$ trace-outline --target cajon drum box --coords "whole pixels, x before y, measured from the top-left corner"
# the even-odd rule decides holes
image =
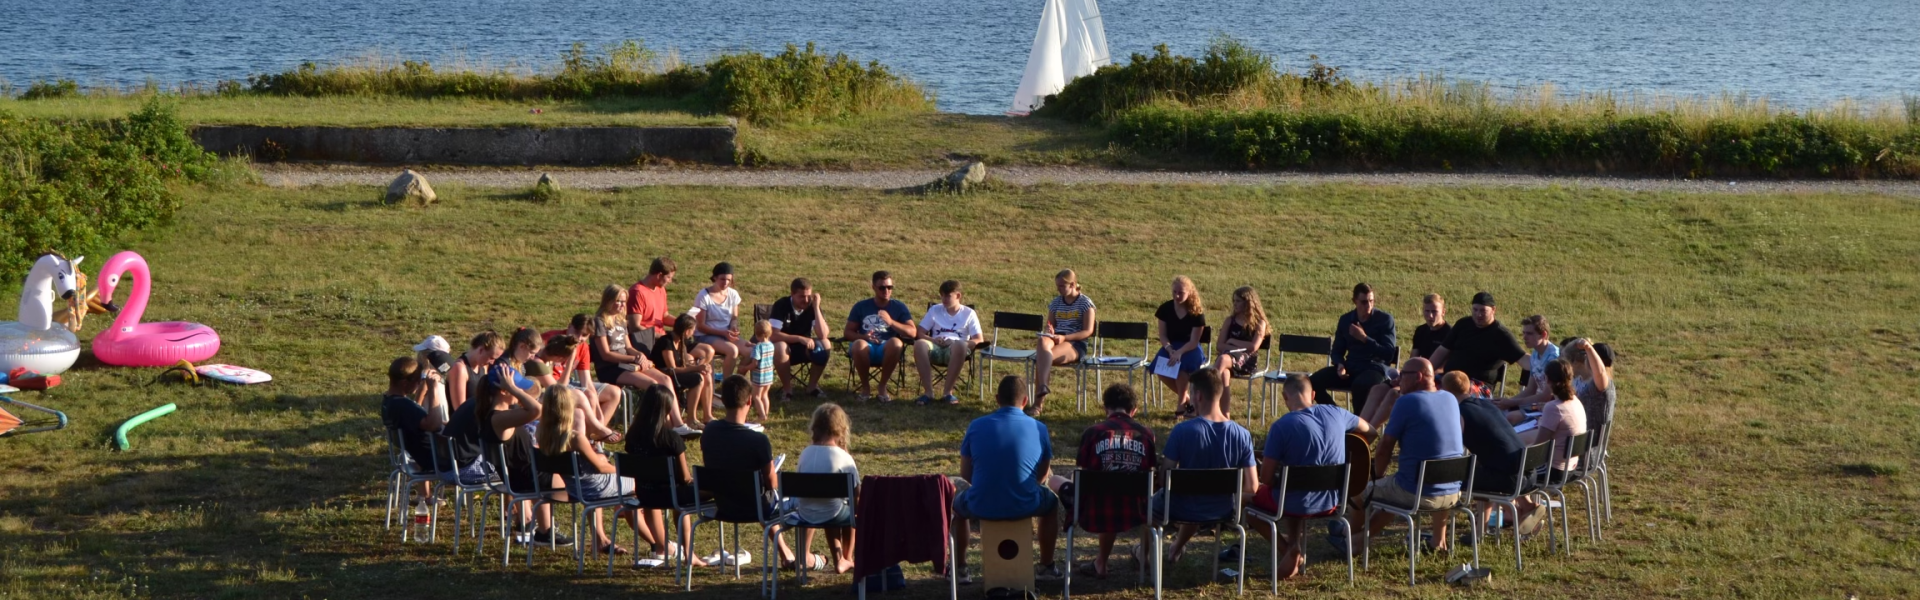
[[[1030,591],[1034,590],[1033,524],[1030,518],[1007,521],[982,521],[980,534],[983,559],[983,589],[1005,588]]]

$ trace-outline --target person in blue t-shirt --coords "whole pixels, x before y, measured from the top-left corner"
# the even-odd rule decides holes
[[[1281,517],[1282,532],[1278,541],[1282,548],[1279,561],[1281,578],[1288,579],[1297,575],[1306,562],[1301,546],[1306,518],[1329,516],[1337,509],[1338,492],[1287,492],[1283,509],[1275,499],[1275,491],[1268,485],[1283,466],[1303,467],[1347,464],[1346,437],[1347,432],[1367,434],[1373,430],[1367,421],[1333,404],[1315,404],[1310,383],[1305,378],[1293,377],[1288,380],[1283,390],[1284,402],[1290,411],[1272,424],[1266,439],[1259,471],[1260,488],[1250,502],[1253,508]],[[1254,527],[1255,532],[1265,537],[1272,535],[1268,530]]]
[[[1354,521],[1364,519],[1366,503],[1378,500],[1404,507],[1416,506],[1423,511],[1441,510],[1455,505],[1460,501],[1462,481],[1426,481],[1424,490],[1414,490],[1418,482],[1420,465],[1425,460],[1460,457],[1465,454],[1459,403],[1452,394],[1437,389],[1432,364],[1422,357],[1405,361],[1401,368],[1400,385],[1404,393],[1395,401],[1392,413],[1375,447],[1372,467],[1373,473],[1385,473],[1397,446],[1399,453],[1397,474],[1376,479],[1369,483],[1354,514]],[[1442,512],[1432,517],[1433,550],[1445,550],[1448,538],[1448,521]],[[1368,525],[1376,535],[1394,516],[1382,511]],[[1356,553],[1364,547],[1364,543],[1354,543],[1349,546]]]
[[[894,281],[888,271],[875,271],[870,279],[874,296],[855,303],[850,311],[843,336],[849,343],[849,356],[862,381],[868,380],[870,369],[877,364],[880,368],[878,401],[892,401],[887,391],[889,382],[899,363],[907,340],[917,337],[917,329],[909,309],[905,304],[893,298]],[[856,393],[856,399],[865,402],[870,391],[864,383]]]
[[[1230,468],[1243,470],[1242,496],[1256,489],[1255,453],[1250,433],[1221,412],[1221,403],[1226,384],[1224,372],[1208,367],[1193,372],[1188,383],[1188,393],[1197,415],[1174,426],[1164,444],[1165,469],[1211,469]],[[1170,521],[1205,522],[1232,519],[1236,516],[1236,498],[1229,496],[1180,496],[1169,503],[1163,490],[1152,499],[1151,507],[1157,517],[1170,511]],[[1179,528],[1166,561],[1175,563],[1183,553],[1184,546],[1197,530],[1198,525],[1182,524]]]
[[[1055,544],[1059,530],[1057,512],[1059,501],[1056,490],[1067,480],[1051,475],[1050,462],[1053,456],[1048,427],[1023,413],[1028,401],[1024,377],[1008,376],[1002,379],[997,390],[998,409],[971,422],[962,438],[960,476],[951,478],[957,490],[953,505],[954,517],[951,528],[958,557],[964,557],[970,542],[968,519],[1007,520],[1039,517],[1040,561],[1036,567],[1036,578],[1048,580],[1062,578],[1061,570],[1054,563]],[[970,583],[963,559],[958,566],[960,583]]]

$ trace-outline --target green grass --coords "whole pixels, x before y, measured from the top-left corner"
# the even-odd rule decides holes
[[[190,124],[243,124],[247,125],[372,127],[389,126],[484,127],[517,126],[636,126],[725,125],[723,116],[701,116],[676,101],[645,98],[620,98],[579,101],[499,100],[464,98],[415,98],[395,96],[348,96],[322,97],[190,94],[176,97],[179,118]],[[0,99],[0,108],[25,117],[99,119],[119,117],[140,108],[152,96],[145,94],[100,95],[34,100]]]
[[[904,300],[925,302],[941,279],[958,278],[983,310],[1036,311],[1051,295],[1051,274],[1073,266],[1106,319],[1145,320],[1175,274],[1191,275],[1216,309],[1236,285],[1258,286],[1278,332],[1325,334],[1356,279],[1381,289],[1380,303],[1410,329],[1420,295],[1439,291],[1459,304],[1479,288],[1498,292],[1506,321],[1537,311],[1552,317],[1556,333],[1608,340],[1621,352],[1615,489],[1616,519],[1602,544],[1579,538],[1573,558],[1545,556],[1533,542],[1526,573],[1512,573],[1508,545],[1485,548],[1495,582],[1466,593],[1437,584],[1446,560],[1423,559],[1420,588],[1404,587],[1405,556],[1386,545],[1353,587],[1317,539],[1305,581],[1286,585],[1288,596],[1695,598],[1910,597],[1920,593],[1920,542],[1916,542],[1920,405],[1905,391],[1916,367],[1920,206],[1905,198],[1827,195],[1683,195],[1564,189],[1524,190],[1337,185],[1289,187],[1011,187],[964,197],[908,197],[853,190],[669,188],[573,193],[555,205],[526,202],[524,193],[442,187],[443,204],[429,209],[382,208],[375,187],[194,190],[174,226],[126,241],[153,264],[157,287],[148,318],[207,322],[225,339],[220,361],[266,369],[278,380],[261,387],[146,385],[158,369],[107,368],[86,361],[51,392],[21,396],[71,413],[71,429],[0,441],[0,597],[503,598],[674,594],[665,572],[574,575],[569,553],[542,552],[532,569],[446,554],[446,544],[402,546],[380,526],[383,461],[375,406],[385,363],[428,332],[460,339],[481,328],[554,327],[593,304],[602,285],[632,282],[651,256],[671,252],[688,275],[670,291],[676,307],[687,302],[707,264],[732,260],[745,298],[767,303],[795,276],[813,277],[833,312],[847,309],[874,268],[894,271]],[[970,397],[960,408],[854,405],[854,453],[865,473],[952,473],[962,424],[986,409]],[[1173,598],[1230,597],[1231,588],[1206,586],[1197,554],[1168,577]],[[784,407],[769,428],[778,453],[801,449],[809,402]],[[182,409],[138,429],[126,454],[104,449],[118,421],[168,401]],[[753,595],[753,586],[703,569],[690,599]],[[1046,416],[1061,449],[1094,417],[1072,412],[1063,398]],[[1140,598],[1126,570],[1075,590],[1094,598]],[[847,578],[829,576],[796,597],[841,598]],[[916,569],[914,599],[945,592]],[[1172,422],[1154,409],[1145,421],[1163,435]],[[827,384],[844,403],[842,375]],[[95,316],[83,339],[108,325]]]

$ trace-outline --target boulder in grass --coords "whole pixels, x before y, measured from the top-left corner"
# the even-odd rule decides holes
[[[890,190],[897,193],[929,194],[939,192],[962,194],[975,190],[985,183],[987,178],[987,169],[983,162],[972,161],[940,179],[925,184]]]
[[[547,173],[542,173],[532,190],[531,195],[531,199],[537,202],[551,202],[558,199],[558,189],[552,177]]]
[[[437,196],[425,178],[411,169],[407,169],[390,183],[387,189],[384,200],[388,204],[394,204],[405,201],[415,202],[422,205],[434,204],[437,200]]]

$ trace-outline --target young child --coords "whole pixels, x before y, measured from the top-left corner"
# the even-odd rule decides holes
[[[772,328],[769,319],[758,319],[755,324],[750,357],[754,365],[751,376],[751,382],[754,388],[754,407],[760,411],[762,423],[770,419],[769,391],[775,380],[774,361],[775,347],[771,340]]]

